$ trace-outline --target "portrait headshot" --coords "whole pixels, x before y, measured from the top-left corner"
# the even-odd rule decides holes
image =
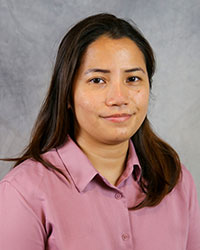
[[[186,1],[124,1],[120,0],[104,1],[23,1],[4,0],[0,2],[1,24],[0,52],[1,56],[0,127],[0,249],[5,250],[134,250],[200,250],[200,170],[199,166],[200,154],[199,130],[200,126],[200,87],[198,74],[200,65],[199,37],[200,5],[198,0]]]

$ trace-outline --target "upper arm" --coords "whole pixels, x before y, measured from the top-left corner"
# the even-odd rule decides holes
[[[6,182],[2,182],[0,185],[0,249],[13,250],[45,250],[45,230],[42,223],[37,215],[33,210],[30,205],[20,193],[16,189]]]

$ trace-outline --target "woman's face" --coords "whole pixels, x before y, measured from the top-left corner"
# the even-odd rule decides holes
[[[88,47],[82,59],[80,67],[75,78],[73,91],[75,115],[78,123],[75,136],[76,140],[82,139],[105,144],[117,144],[126,141],[135,134],[141,125],[147,113],[149,96],[149,81],[143,54],[134,42],[128,38],[113,39],[106,36],[101,36]]]

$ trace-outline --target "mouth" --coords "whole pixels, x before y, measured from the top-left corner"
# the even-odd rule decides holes
[[[121,113],[123,114],[114,114],[107,116],[102,116],[100,117],[108,121],[116,123],[119,123],[129,120],[130,118],[133,114]]]

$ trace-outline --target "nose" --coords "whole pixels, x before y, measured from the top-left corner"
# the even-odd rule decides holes
[[[119,82],[118,83],[114,83],[109,86],[106,97],[106,105],[109,106],[120,106],[127,105],[128,103],[128,91],[126,87],[126,86],[122,85],[124,84]]]

